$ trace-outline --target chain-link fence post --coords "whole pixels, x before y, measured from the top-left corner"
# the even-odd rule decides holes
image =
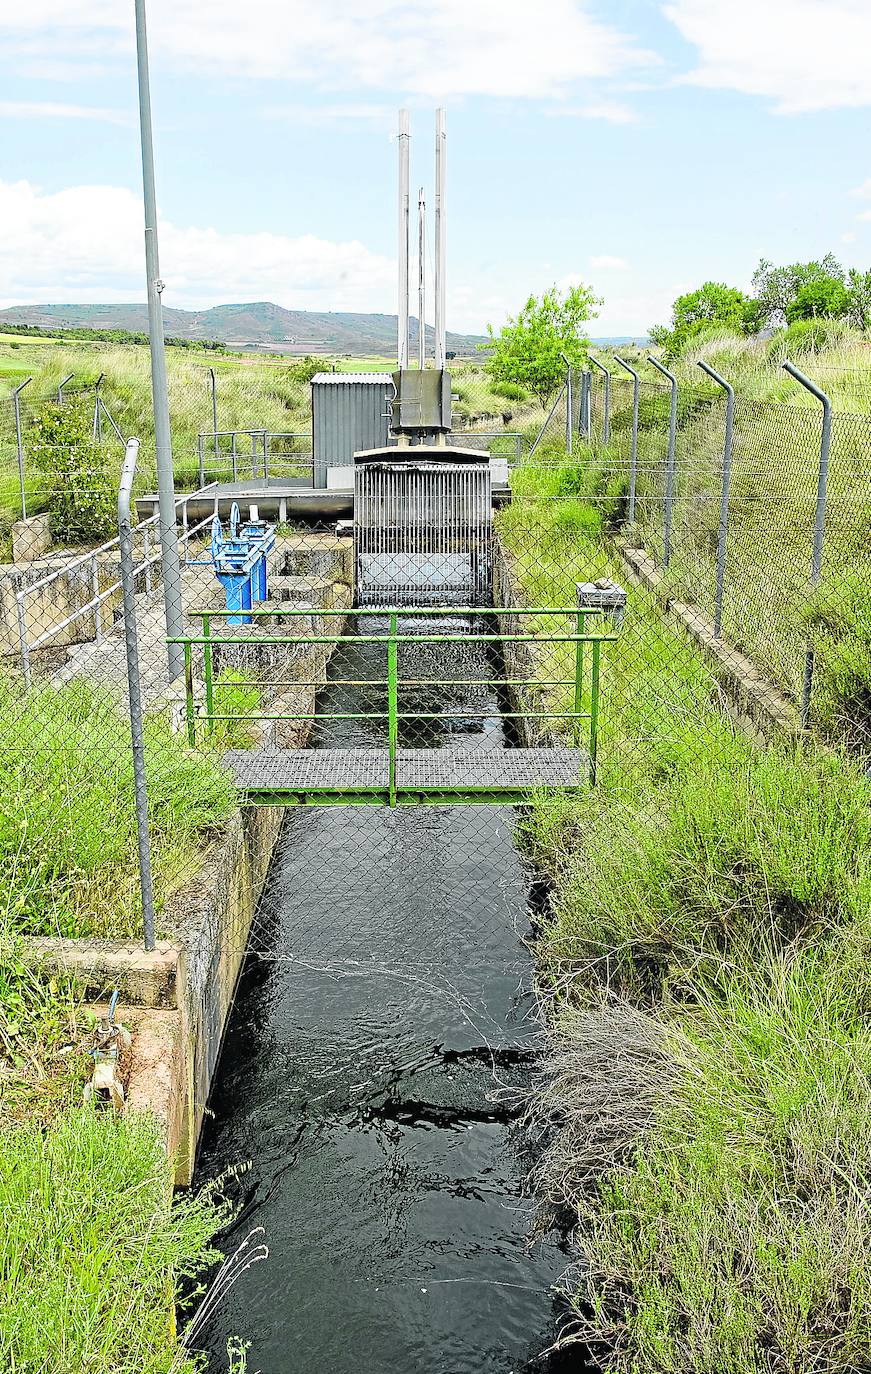
[[[628,513],[627,518],[630,525],[634,523],[636,510],[638,443],[640,388],[640,377],[638,372],[619,355],[614,355],[614,360],[629,373],[633,380],[632,418],[630,444],[630,471]]]
[[[826,510],[832,427],[832,407],[830,399],[816,384],[789,361],[785,360],[782,367],[822,404],[823,410],[811,568],[811,584],[815,589],[820,583]],[[801,721],[804,728],[808,727],[814,668],[815,648],[814,642],[811,637],[807,644],[801,702]]]
[[[610,443],[611,379],[611,373],[600,361],[591,355],[589,359],[592,365],[600,370],[604,378],[603,411],[602,442],[606,448]]]
[[[218,417],[217,394],[217,384],[216,375],[214,367],[209,367],[208,371],[210,380],[210,389],[212,416],[213,422],[213,443],[214,455],[217,460],[218,442]]]
[[[135,593],[135,575],[130,508],[131,496],[139,449],[139,440],[134,438],[127,442],[118,495],[118,519],[128,693],[133,763],[138,855],[142,904],[144,947],[149,952],[155,948],[153,883],[144,750],[143,717],[139,675]]]
[[[591,372],[586,368],[581,374],[580,430],[588,444],[591,439]]]
[[[95,384],[95,394],[92,432],[94,443],[100,443],[102,439],[101,406],[100,388],[106,374],[101,373]]]
[[[63,405],[65,399],[63,394],[64,388],[74,377],[76,373],[70,373],[62,379],[57,388],[56,399],[58,406]]]
[[[566,435],[566,447],[568,455],[572,457],[573,449],[573,374],[571,365],[565,354],[560,354],[562,359],[566,366],[566,380],[565,384],[566,398],[566,419],[565,423]]]
[[[26,512],[25,469],[20,403],[20,394],[32,381],[33,377],[29,377],[13,391],[13,402],[17,457],[19,480],[21,516],[22,521],[27,518]]]
[[[649,354],[647,360],[670,381],[670,405],[663,529],[663,567],[668,568],[671,557],[671,550],[675,479],[676,435],[677,427],[677,377]]]
[[[722,478],[718,534],[715,591],[714,634],[718,639],[721,634],[725,580],[725,571],[728,530],[730,490],[732,463],[735,393],[733,387],[718,373],[701,359],[698,366],[726,392],[726,407]]]
[[[160,538],[169,677],[172,681],[183,672],[183,648],[178,641],[183,629],[181,577],[177,536],[173,462],[162,307],[163,282],[160,276],[157,213],[145,7],[145,0],[134,0],[145,230],[145,251],[155,449],[158,485]]]

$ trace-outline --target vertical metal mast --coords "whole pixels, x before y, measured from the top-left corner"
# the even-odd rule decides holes
[[[399,132],[398,137],[399,159],[399,214],[398,237],[398,363],[400,369],[407,369],[409,360],[409,286],[410,230],[409,162],[410,132],[409,112],[403,109],[399,113]]]
[[[445,182],[446,158],[445,110],[439,107],[436,112],[435,174],[435,272],[434,295],[435,339],[435,367],[441,371],[446,366],[445,252],[446,248]]]
[[[174,483],[161,298],[164,283],[160,279],[157,231],[157,218],[145,10],[145,0],[134,0],[136,29],[138,82],[145,224],[145,249],[151,369],[159,502],[159,517],[166,630],[169,638],[182,636],[183,628],[180,573],[176,524]],[[180,675],[183,665],[183,645],[168,644],[169,677],[173,679]]]
[[[419,277],[418,288],[419,336],[418,345],[419,367],[422,371],[425,366],[425,279],[426,257],[426,213],[424,189],[422,186],[419,191],[419,227],[418,260]]]

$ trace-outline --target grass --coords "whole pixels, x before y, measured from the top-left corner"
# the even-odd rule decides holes
[[[5,1221],[0,1236],[0,1366],[18,1374],[151,1374],[193,1374],[194,1364],[183,1356],[174,1364],[173,1302],[183,1281],[217,1258],[210,1242],[227,1215],[208,1193],[186,1195],[171,1204],[171,1169],[154,1123],[147,1115],[133,1115],[118,1120],[111,1114],[82,1107],[61,1116],[45,1131],[32,1125],[0,1126],[0,1210]]]
[[[0,815],[0,875],[15,923],[24,931],[69,936],[138,937],[141,927],[136,862],[135,817],[129,730],[110,693],[77,681],[61,687],[40,686],[23,697],[13,676],[0,677],[0,789],[7,803]],[[205,836],[231,812],[236,797],[230,780],[211,755],[191,752],[160,716],[146,720],[146,759],[156,892],[159,904],[189,875]]]
[[[566,1333],[589,1341],[609,1374],[854,1374],[871,1363],[867,1323],[871,1108],[868,958],[871,946],[871,782],[849,757],[808,741],[760,749],[738,734],[725,713],[717,680],[648,594],[631,588],[626,622],[604,658],[600,786],[578,799],[536,798],[525,819],[521,837],[552,883],[551,907],[537,946],[542,993],[550,1007],[553,1050],[538,1108],[540,1136],[548,1144],[535,1181],[552,1206],[571,1208],[577,1218],[578,1267],[565,1288],[574,1319]],[[624,505],[619,483],[605,494],[608,465],[583,462],[526,470],[499,525],[516,584],[524,599],[565,605],[574,581],[622,575],[607,547]],[[546,677],[557,664],[541,659],[537,669]]]

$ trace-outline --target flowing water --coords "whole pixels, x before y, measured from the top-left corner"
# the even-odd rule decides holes
[[[270,1374],[510,1374],[551,1368],[541,1354],[554,1338],[553,1284],[568,1262],[556,1242],[530,1244],[531,1204],[522,1194],[525,1169],[515,1120],[530,1079],[536,1027],[530,1000],[529,899],[531,880],[512,843],[513,810],[489,805],[313,807],[290,813],[275,853],[229,1025],[203,1137],[196,1181],[251,1161],[234,1185],[243,1210],[220,1246],[228,1252],[256,1225],[264,1227],[271,1257],[241,1278],[206,1334],[213,1374],[225,1370],[228,1335],[250,1338],[249,1370]],[[494,678],[501,666],[483,645],[408,646],[400,670],[409,677],[474,677],[479,686],[416,688],[415,709],[480,712],[465,719],[405,722],[400,743],[458,749],[506,747]],[[330,680],[384,677],[383,646],[341,645],[330,665]],[[320,722],[312,743],[321,748],[384,743],[380,722]],[[320,711],[384,710],[384,688],[329,686],[318,696]]]

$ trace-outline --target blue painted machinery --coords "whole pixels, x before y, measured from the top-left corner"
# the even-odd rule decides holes
[[[211,549],[211,562],[217,578],[224,589],[226,609],[235,613],[228,617],[228,624],[250,624],[252,619],[249,613],[255,603],[266,601],[268,594],[267,557],[275,543],[275,528],[257,518],[256,507],[252,507],[251,516],[248,521],[241,523],[238,504],[233,503],[230,516],[229,538],[225,539],[219,516],[215,515],[212,524]]]

